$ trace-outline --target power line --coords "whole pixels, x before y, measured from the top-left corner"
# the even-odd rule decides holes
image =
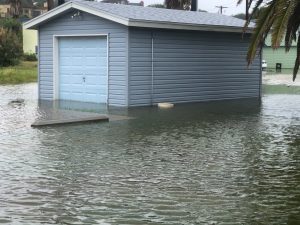
[[[229,8],[221,5],[219,6],[217,6],[215,7],[220,9],[220,13],[223,14],[223,9],[227,8]]]

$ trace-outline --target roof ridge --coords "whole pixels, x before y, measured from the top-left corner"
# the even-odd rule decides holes
[[[158,8],[145,6],[135,5],[118,4],[112,3],[102,2],[96,1],[78,0],[70,0],[67,2],[72,2],[89,3],[94,4],[114,6],[117,7],[140,8],[148,10],[157,11],[166,11],[174,13],[191,13],[207,15],[207,14],[215,16],[231,18],[234,19],[244,21],[244,20],[228,15],[221,14],[217,13],[207,12],[196,11],[184,10],[176,9]]]
[[[167,9],[156,8],[131,5],[115,4],[98,2],[77,0],[70,0],[64,4],[35,19],[25,24],[26,28],[34,27],[35,29],[38,24],[43,23],[64,12],[71,9],[71,8],[83,11],[108,20],[128,26],[150,28],[172,29],[197,30],[231,32],[242,32],[245,22],[243,20],[229,16],[212,13]],[[251,32],[251,28],[250,30],[246,32]]]
[[[76,3],[75,4],[79,2],[80,2],[79,4],[83,2],[87,2],[88,1],[80,0],[72,0],[68,2]],[[103,12],[107,12],[106,13],[112,16],[116,16],[116,15],[111,13],[107,10],[103,9],[97,9],[100,10]],[[117,17],[125,20],[127,19],[126,17],[118,16]],[[83,4],[84,6],[89,8],[91,9],[95,9],[92,7],[88,6],[84,4]],[[100,3],[102,4],[106,4],[106,3]],[[111,4],[112,3],[108,3],[107,4]]]

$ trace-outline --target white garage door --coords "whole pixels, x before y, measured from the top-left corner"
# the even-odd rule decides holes
[[[107,103],[108,84],[107,73],[107,42],[106,37],[61,37],[58,44],[59,52],[59,99],[87,102],[102,103]]]

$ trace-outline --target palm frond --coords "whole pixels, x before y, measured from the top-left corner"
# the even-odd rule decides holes
[[[238,0],[237,5],[241,4],[243,1],[244,0]]]
[[[276,3],[276,13],[274,22],[273,26],[272,37],[272,45],[274,49],[280,47],[285,31],[286,33],[287,26],[289,19],[294,12],[295,8],[297,4],[296,3],[297,0],[277,0]]]
[[[245,23],[243,31],[244,29],[244,33],[245,32],[250,23],[253,18],[253,17],[258,11],[263,3],[263,0],[258,0],[252,11],[252,12],[249,17],[247,21]]]
[[[297,35],[296,35],[300,25],[300,2],[298,1],[297,5],[295,8],[293,13],[290,17],[288,21],[286,33],[285,38],[285,44],[286,52],[288,52],[289,51],[293,41],[297,41],[296,40]]]
[[[275,18],[274,16],[274,12],[276,7],[275,1],[272,1],[267,7],[263,9],[261,14],[258,20],[253,34],[252,37],[247,56],[248,65],[252,62],[256,55],[257,51],[258,48],[262,47],[263,43],[264,43],[265,39],[271,28]]]
[[[237,5],[240,5],[243,1],[244,0],[238,0]],[[252,4],[253,0],[249,0],[249,3],[248,1],[249,4],[249,8]]]
[[[299,35],[300,21],[300,0],[268,0],[267,2],[263,0],[257,0],[249,19],[245,22],[244,33],[249,26],[254,14],[261,10],[260,14],[258,15],[258,19],[251,40],[248,51],[247,56],[248,65],[253,61],[259,49],[261,51],[262,47],[267,36],[272,28],[272,47],[275,49],[279,47],[284,37],[285,39],[285,45],[286,51],[289,51],[293,41],[297,41],[297,55],[294,68],[293,75],[293,80],[295,80],[300,67],[300,39]],[[238,4],[240,4],[244,1],[238,0]],[[264,7],[261,6],[264,4]]]
[[[294,68],[293,73],[293,81],[295,81],[297,74],[299,70],[300,62],[300,39],[298,36],[297,47],[297,55]]]

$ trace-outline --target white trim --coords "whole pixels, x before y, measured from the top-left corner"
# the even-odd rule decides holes
[[[107,44],[107,101],[106,99],[107,105],[109,105],[109,85],[110,87],[109,82],[109,34],[106,34]]]
[[[131,47],[130,36],[130,32],[128,27],[127,30],[127,38],[126,55],[127,55],[126,60],[126,92],[126,106],[129,107],[130,103],[130,89],[131,91],[130,84],[130,78],[131,70],[130,68],[131,62],[130,45]]]
[[[36,29],[38,25],[42,23],[51,19],[51,18],[56,16],[68,10],[73,8],[74,9],[80,10],[91,14],[100,17],[128,26],[129,21],[128,19],[113,15],[109,13],[93,9],[93,8],[81,5],[70,1],[58,7],[29,21],[23,24],[24,29]]]
[[[24,29],[36,29],[41,23],[45,22],[58,15],[72,8],[83,11],[102,18],[110,20],[117,23],[125,25],[125,26],[154,28],[169,29],[192,30],[208,31],[225,32],[234,32],[243,33],[243,27],[235,27],[216,25],[187,24],[174,23],[170,22],[147,21],[143,20],[130,20],[127,18],[122,17],[97,9],[70,1],[58,7],[27,22],[23,24]],[[248,28],[246,33],[253,33],[253,28]]]
[[[154,28],[169,29],[189,30],[207,31],[224,32],[232,32],[243,33],[243,27],[233,27],[227,26],[207,25],[187,24],[170,23],[156,22],[136,21],[129,21],[129,26],[136,27]],[[252,33],[254,29],[250,28],[246,30],[246,33]]]
[[[151,105],[153,105],[154,97],[154,35],[152,31],[151,33]]]
[[[109,40],[109,34],[107,33],[105,34],[75,34],[67,35],[69,34],[63,35],[65,34],[59,35],[53,35],[53,100],[59,100],[59,38],[62,37],[106,37],[107,43],[107,78],[109,82],[109,69],[108,71],[109,65]],[[109,98],[109,84],[107,81],[107,95],[106,104],[110,103],[109,102],[108,100]]]
[[[53,36],[53,100],[58,100],[59,98],[59,51],[58,36]]]
[[[37,55],[38,63],[37,61],[38,69],[37,67],[38,72],[37,76],[38,90],[38,99],[41,99],[41,95],[40,90],[41,92],[40,88],[41,90],[40,85],[40,33],[41,32],[37,31]]]
[[[52,35],[55,37],[83,37],[98,36],[108,36],[108,33],[101,33],[97,34],[58,34]]]
[[[74,8],[78,10],[84,11],[84,12],[92,14],[102,18],[110,20],[115,22],[118,23],[128,26],[129,22],[130,21],[126,18],[121,17],[111,14],[107,12],[96,10],[92,8],[85,6],[80,5],[75,3],[73,3],[73,8]]]

